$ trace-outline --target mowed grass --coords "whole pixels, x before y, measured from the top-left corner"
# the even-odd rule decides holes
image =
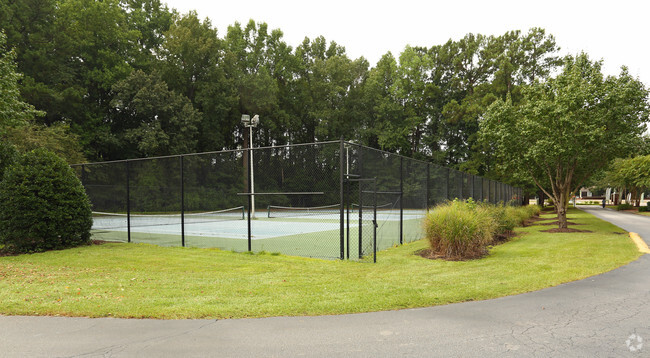
[[[379,252],[377,264],[311,259],[269,254],[243,254],[212,249],[161,247],[143,244],[104,244],[60,251],[0,258],[0,315],[42,315],[156,318],[166,319],[189,318],[231,318],[336,314],[420,307],[486,299],[532,291],[612,270],[641,256],[625,232],[584,212],[573,209],[569,213],[570,221],[585,224],[574,228],[595,231],[591,233],[550,234],[539,232],[550,227],[538,225],[518,229],[520,236],[507,243],[492,248],[489,256],[478,260],[454,262],[426,259],[413,254],[427,245],[424,240]]]

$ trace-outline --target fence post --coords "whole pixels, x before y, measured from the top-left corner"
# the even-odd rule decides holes
[[[458,175],[459,180],[459,184],[460,192],[459,199],[462,200],[466,199],[464,196],[463,188],[464,184],[463,186],[464,179],[463,181],[464,175],[465,174],[459,171],[457,172],[461,175]]]
[[[363,229],[363,223],[362,219],[363,215],[363,192],[362,194],[363,181],[359,181],[358,186],[358,198],[359,204],[358,202],[359,207],[358,214],[359,218],[358,233],[358,259],[361,259],[363,255],[362,245],[363,243],[363,235],[362,237]],[[360,178],[363,179],[363,148],[359,148],[358,161],[359,170]]]
[[[131,243],[131,236],[130,213],[130,164],[129,166],[130,161],[128,160],[127,159],[125,163],[126,167],[126,198],[127,220],[127,242]]]
[[[427,170],[426,177],[426,186],[425,184],[426,190],[426,210],[427,214],[429,212],[430,200],[429,192],[430,172],[430,163],[427,162],[426,165]]]
[[[445,168],[446,172],[447,172],[446,177],[446,184],[445,182],[446,194],[447,200],[452,200],[449,195],[450,194],[449,189],[449,177],[451,173],[451,171],[449,168]]]
[[[184,164],[183,155],[179,155],[180,165],[180,179],[181,201],[181,241],[182,247],[185,247],[185,229],[184,214],[185,210],[184,201]]]
[[[247,180],[248,184],[248,191],[247,195],[248,199],[248,208],[247,225],[248,235],[247,239],[248,243],[248,251],[251,252],[252,250],[251,214],[252,206],[252,194],[251,196],[252,184],[250,178],[252,163],[251,156],[252,152],[252,148],[249,144],[249,148],[247,150],[247,161],[248,166],[246,175],[249,179]]]
[[[345,242],[344,219],[344,201],[345,201],[343,188],[344,184],[344,159],[343,155],[344,151],[344,137],[341,137],[340,142],[339,159],[339,165],[340,179],[339,183],[340,201],[340,218],[339,222],[340,226],[340,259],[344,260],[345,248],[344,250]]]
[[[377,206],[377,181],[376,178],[373,182],[373,223],[373,263],[377,263]]]
[[[401,246],[403,243],[403,161],[404,157],[400,156],[400,192],[399,196],[400,210],[399,232],[399,242]]]

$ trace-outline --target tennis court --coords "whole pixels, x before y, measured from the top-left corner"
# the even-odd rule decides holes
[[[242,206],[217,213],[185,214],[182,225],[180,215],[144,215],[132,214],[128,221],[126,214],[94,213],[94,222],[92,232],[94,238],[107,241],[127,242],[130,233],[131,242],[147,243],[165,246],[182,246],[181,237],[184,230],[185,246],[192,247],[215,247],[231,250],[241,251],[247,249],[248,229],[247,214]],[[340,211],[333,210],[323,211],[316,208],[290,208],[259,212],[256,218],[250,221],[254,251],[285,252],[290,250],[293,255],[320,257],[327,257],[339,255]],[[377,210],[378,235],[377,242],[380,249],[391,247],[394,243],[393,237],[399,236],[400,210]],[[346,244],[353,253],[358,253],[360,218],[358,210],[344,210],[344,226],[346,230]],[[405,210],[402,214],[404,226],[408,230],[418,230],[424,212]],[[372,230],[372,212],[368,210],[361,217],[362,230]],[[316,245],[307,248],[301,248],[300,242],[306,240]]]
[[[263,251],[318,258],[365,260],[379,250],[422,238],[422,219],[430,207],[447,200],[473,198],[498,203],[518,200],[521,191],[504,184],[421,161],[343,141],[327,142],[236,150],[74,165],[91,201],[94,213],[93,238],[97,240],[144,243],[166,246],[212,247],[236,251]]]

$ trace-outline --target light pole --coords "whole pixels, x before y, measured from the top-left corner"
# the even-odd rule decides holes
[[[241,119],[242,124],[249,129],[249,147],[250,173],[250,178],[249,178],[251,185],[251,217],[254,218],[255,216],[254,185],[254,169],[253,155],[252,132],[252,128],[257,126],[259,122],[259,115],[255,115],[251,120],[250,115],[242,114]]]

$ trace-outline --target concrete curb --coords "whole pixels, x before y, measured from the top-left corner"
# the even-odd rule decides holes
[[[633,232],[629,232],[629,234],[630,238],[634,241],[637,246],[639,251],[645,254],[650,254],[650,249],[648,246],[639,235],[639,234]]]

